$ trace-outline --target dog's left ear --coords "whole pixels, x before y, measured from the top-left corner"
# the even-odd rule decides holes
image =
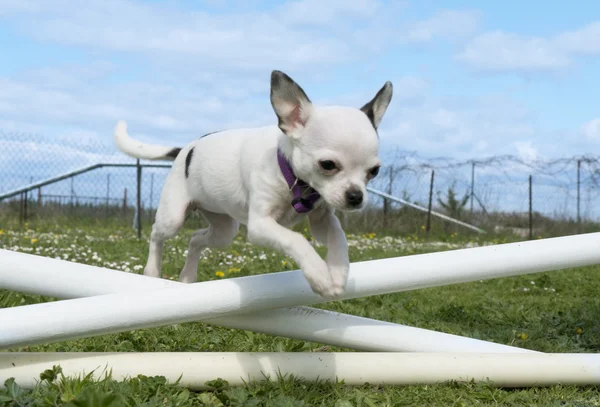
[[[295,137],[295,130],[300,127],[304,127],[309,118],[312,108],[312,104],[302,88],[297,84],[286,74],[277,70],[273,70],[271,76],[271,84],[270,97],[272,106],[278,118],[278,126],[285,134],[291,137]]]
[[[374,128],[377,129],[383,117],[392,98],[393,91],[393,87],[391,81],[387,81],[384,85],[378,92],[373,99],[366,104],[360,109],[365,113],[373,125]]]

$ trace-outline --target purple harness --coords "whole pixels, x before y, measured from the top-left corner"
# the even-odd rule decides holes
[[[311,187],[305,182],[297,178],[293,171],[290,164],[281,151],[278,148],[277,156],[280,169],[289,187],[293,194],[293,198],[291,204],[297,213],[306,213],[312,210],[316,201],[320,198],[320,194]],[[303,196],[303,192],[309,192],[308,196]]]

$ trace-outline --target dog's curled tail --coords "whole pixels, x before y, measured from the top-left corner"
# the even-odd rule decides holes
[[[181,148],[142,143],[131,138],[127,132],[127,125],[125,121],[121,120],[116,123],[114,133],[114,137],[117,147],[126,154],[135,158],[153,160],[174,160],[181,150]]]

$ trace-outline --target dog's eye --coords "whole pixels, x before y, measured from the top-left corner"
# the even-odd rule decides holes
[[[319,162],[319,164],[322,169],[326,171],[330,171],[336,169],[336,165],[333,161],[329,160],[323,160]]]
[[[379,174],[380,166],[376,166],[372,168],[371,168],[369,172],[369,174],[371,177],[375,177]]]

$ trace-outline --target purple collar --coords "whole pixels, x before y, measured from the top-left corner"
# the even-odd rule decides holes
[[[306,213],[312,210],[316,201],[320,198],[320,194],[311,187],[305,182],[296,177],[290,164],[279,148],[277,151],[277,156],[280,169],[289,187],[293,194],[293,198],[291,204],[297,213]],[[303,196],[303,192],[308,192],[308,196]]]

